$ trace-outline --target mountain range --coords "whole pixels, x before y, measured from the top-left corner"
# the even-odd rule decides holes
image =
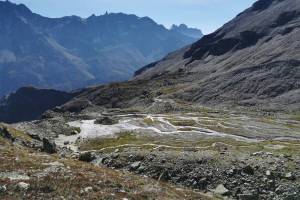
[[[190,29],[183,24],[180,29],[168,29],[163,26],[158,24],[148,17],[141,17],[120,13],[106,13],[100,16],[93,15],[87,18],[83,18],[75,16],[70,16],[59,18],[48,18],[34,13],[23,4],[18,5],[7,1],[0,1],[0,96],[5,95],[21,87],[31,85],[36,87],[57,89],[64,90],[71,90],[91,85],[126,80],[130,78],[137,69],[149,63],[161,58],[170,52],[190,44],[200,38],[202,35],[201,31],[192,29],[194,34],[189,34]]]
[[[69,107],[71,103],[84,99],[97,106],[116,107],[142,107],[158,99],[169,99],[203,105],[223,107],[250,107],[254,109],[290,111],[300,110],[300,5],[298,0],[259,0],[232,20],[211,34],[205,36],[195,43],[172,53],[161,60],[146,66],[135,73],[135,77],[129,82],[98,87],[86,91],[78,98],[69,102],[65,108]]]
[[[171,107],[178,105],[201,105],[217,107],[227,107],[232,108],[237,107],[273,111],[293,112],[300,110],[300,5],[298,0],[260,0],[213,33],[205,36],[193,44],[178,50],[159,60],[146,66],[135,72],[135,77],[129,81],[98,86],[87,88],[76,94],[76,98],[73,98],[57,108],[56,112],[77,112],[85,109],[98,107],[113,108],[141,109],[146,112],[154,108],[155,103],[162,103],[166,105],[159,108],[160,112],[166,109],[179,109]],[[5,110],[6,105],[12,100],[8,98],[2,102],[1,110]],[[11,114],[7,109],[6,116]],[[5,121],[5,117],[0,120]],[[33,100],[38,101],[38,98]]]

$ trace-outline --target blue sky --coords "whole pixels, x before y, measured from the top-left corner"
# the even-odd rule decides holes
[[[192,27],[196,27],[202,29],[205,34],[209,33],[215,30],[234,17],[239,13],[253,4],[256,0],[11,0],[11,2],[19,3],[23,3],[28,6],[31,10],[44,16],[53,17],[60,17],[68,15],[77,15],[83,17],[87,17],[93,14],[99,15],[105,13],[106,11],[111,12],[121,12],[133,14],[140,16],[148,16],[155,20],[158,23],[169,27],[173,24],[177,24],[184,23]]]

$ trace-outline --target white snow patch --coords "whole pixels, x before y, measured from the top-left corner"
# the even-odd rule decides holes
[[[116,133],[127,131],[131,131],[141,128],[138,126],[134,125],[130,123],[129,124],[130,120],[125,120],[121,121],[117,124],[113,125],[104,125],[94,124],[95,120],[84,120],[80,121],[77,121],[68,123],[70,126],[77,127],[81,129],[81,133],[78,135],[82,138],[94,138],[102,136],[112,135]]]
[[[83,139],[90,138],[95,138],[103,136],[107,136],[122,132],[133,131],[142,133],[157,134],[161,135],[162,134],[170,134],[187,133],[185,132],[210,136],[229,137],[239,140],[253,142],[258,140],[246,138],[241,136],[227,134],[203,128],[191,126],[175,126],[165,119],[165,116],[155,115],[147,115],[143,117],[152,119],[154,121],[159,121],[150,126],[143,123],[143,118],[134,118],[130,116],[122,116],[125,117],[131,117],[120,120],[118,124],[112,125],[106,125],[94,124],[95,120],[86,120],[76,121],[68,123],[71,127],[77,127],[81,129],[81,134],[68,138],[70,142],[74,142],[74,139],[79,137]],[[194,130],[188,131],[179,131],[183,128],[190,128]],[[60,138],[61,141],[65,141],[66,138]]]

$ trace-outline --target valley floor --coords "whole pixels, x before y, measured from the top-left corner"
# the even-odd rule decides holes
[[[259,114],[252,112],[240,112],[200,108],[184,112],[160,113],[145,113],[136,111],[120,110],[89,110],[76,115],[68,114],[57,114],[47,119],[10,125],[6,135],[2,133],[0,147],[1,155],[0,194],[4,199],[32,198],[37,199],[51,198],[58,199],[221,199],[300,199],[300,120],[298,114]],[[51,155],[40,152],[40,150],[55,154]]]

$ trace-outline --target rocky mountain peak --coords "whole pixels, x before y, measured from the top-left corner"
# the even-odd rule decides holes
[[[189,28],[186,24],[182,24],[178,25],[173,24],[170,30],[176,32],[180,33],[187,36],[199,39],[203,36],[203,34],[201,30],[196,28]]]
[[[18,14],[24,16],[31,14],[32,14],[31,10],[23,4],[16,4],[9,1],[0,1],[0,15],[10,14],[11,12],[15,12],[13,13]]]

